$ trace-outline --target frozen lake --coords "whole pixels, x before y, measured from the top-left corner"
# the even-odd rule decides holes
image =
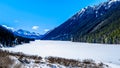
[[[115,45],[117,44],[112,45],[108,44],[110,45],[106,44],[97,44],[83,43],[79,43],[67,41],[46,41],[38,40],[34,42],[32,42],[29,44],[18,45],[18,46],[11,48],[1,48],[4,49],[11,51],[18,52],[22,52],[26,54],[34,55],[38,55],[43,57],[50,56],[54,56],[66,58],[79,59],[92,59],[98,61],[107,62],[107,63],[111,62],[116,64],[120,64],[120,45]]]

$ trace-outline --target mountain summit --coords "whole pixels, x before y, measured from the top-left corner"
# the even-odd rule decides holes
[[[120,43],[119,38],[120,40],[120,0],[109,0],[109,1],[101,3],[101,4],[93,6],[89,6],[85,8],[84,8],[80,11],[74,15],[69,19],[62,24],[45,35],[42,39],[45,40],[67,40],[71,41],[69,40],[76,42],[82,42],[99,43]]]

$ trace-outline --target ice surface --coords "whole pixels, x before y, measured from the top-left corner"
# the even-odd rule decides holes
[[[26,54],[34,55],[38,55],[44,57],[49,56],[53,56],[66,58],[79,59],[92,59],[94,60],[103,62],[111,64],[110,63],[112,64],[110,65],[115,64],[119,65],[120,63],[120,53],[119,55],[120,49],[120,45],[115,44],[111,45],[113,44],[97,44],[83,43],[79,43],[67,41],[42,41],[38,40],[34,42],[32,42],[29,44],[18,45],[18,46],[11,48],[1,48],[3,49],[15,52],[22,52]]]

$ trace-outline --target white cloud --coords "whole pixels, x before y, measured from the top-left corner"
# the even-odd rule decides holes
[[[39,28],[39,26],[33,26],[32,29],[34,30],[38,30]]]
[[[16,23],[20,22],[18,20],[14,20],[15,24]]]
[[[50,30],[48,29],[44,29],[45,32],[48,32]]]

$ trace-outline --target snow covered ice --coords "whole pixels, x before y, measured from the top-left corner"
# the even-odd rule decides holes
[[[15,52],[22,52],[26,54],[34,55],[38,55],[43,57],[50,56],[60,57],[74,59],[94,59],[92,60],[98,61],[105,62],[105,63],[110,65],[113,66],[118,66],[114,68],[117,68],[118,67],[120,68],[120,54],[119,55],[120,49],[120,45],[114,44],[95,44],[85,43],[81,43],[66,41],[46,41],[36,40],[38,41],[32,42],[29,44],[17,45],[16,47],[10,48],[2,48],[3,50],[7,50]]]

